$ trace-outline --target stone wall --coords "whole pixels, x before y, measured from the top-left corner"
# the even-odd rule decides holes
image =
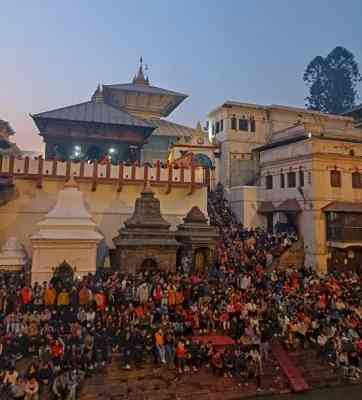
[[[13,199],[0,208],[0,246],[5,243],[8,237],[15,236],[24,244],[27,251],[31,256],[30,236],[36,231],[36,224],[41,221],[55,204],[58,192],[62,189],[67,178],[70,173],[76,177],[80,189],[83,193],[88,208],[110,248],[114,248],[112,240],[118,234],[118,230],[126,219],[133,213],[135,200],[143,189],[145,176],[147,174],[156,197],[160,199],[162,216],[172,225],[171,229],[175,229],[192,207],[196,205],[207,215],[207,188],[203,181],[203,170],[195,170],[193,180],[191,170],[184,169],[182,182],[180,169],[171,171],[167,168],[160,168],[159,173],[156,168],[150,168],[146,171],[144,167],[124,167],[122,187],[119,192],[119,166],[111,166],[111,175],[107,177],[108,166],[97,166],[97,179],[94,179],[94,165],[83,165],[83,177],[80,163],[57,163],[57,174],[54,176],[53,161],[44,161],[42,167],[43,174],[39,175],[39,160],[13,160],[3,158],[0,167],[0,176],[12,176],[16,188],[16,192]],[[29,169],[26,173],[26,163]]]
[[[123,249],[119,253],[119,262],[122,267],[122,271],[126,271],[133,274],[137,272],[141,269],[143,262],[147,259],[152,259],[157,265],[160,270],[165,271],[175,272],[176,268],[176,249],[165,246],[161,248],[160,246],[150,247],[142,249],[138,246],[133,248],[129,247]],[[132,258],[132,268],[128,267],[127,263]]]

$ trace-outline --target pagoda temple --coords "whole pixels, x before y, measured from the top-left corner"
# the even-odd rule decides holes
[[[170,146],[182,137],[192,137],[194,129],[165,120],[172,113],[188,95],[150,85],[149,78],[145,75],[143,63],[141,58],[137,74],[130,83],[120,84],[99,85],[90,100],[82,103],[31,115],[45,143],[45,157],[49,159],[110,160],[114,163],[123,162],[166,160]]]

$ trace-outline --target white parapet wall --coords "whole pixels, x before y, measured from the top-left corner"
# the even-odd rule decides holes
[[[74,176],[84,196],[86,205],[106,240],[108,247],[113,248],[112,239],[117,235],[125,220],[132,215],[136,198],[140,196],[146,182],[150,183],[156,197],[160,200],[162,213],[165,219],[171,223],[171,229],[176,229],[177,224],[183,223],[183,219],[193,206],[198,206],[207,217],[207,185],[204,181],[204,172],[202,168],[184,169],[163,168],[158,164],[153,167],[117,165],[100,165],[69,162],[65,163],[45,160],[16,159],[5,157],[0,161],[0,176],[12,178],[16,188],[16,193],[14,198],[0,208],[0,247],[11,236],[16,236],[24,245],[29,255],[32,255],[30,238],[36,231],[36,226],[55,205],[59,191],[63,189],[65,183],[69,176]]]

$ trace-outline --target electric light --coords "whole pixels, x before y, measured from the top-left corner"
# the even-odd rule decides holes
[[[82,148],[78,145],[75,145],[74,149],[77,151],[80,151],[81,149]]]
[[[114,148],[110,148],[109,150],[109,154],[110,153],[112,154],[116,152],[116,149]]]

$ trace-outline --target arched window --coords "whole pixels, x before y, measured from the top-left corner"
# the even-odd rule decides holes
[[[213,166],[212,160],[206,155],[201,153],[198,153],[194,155],[194,161],[195,161],[197,165],[208,168],[212,168]]]
[[[256,132],[256,123],[254,117],[251,117],[250,120],[250,131],[252,132]]]
[[[269,189],[273,189],[273,176],[271,175],[267,175],[266,178],[266,189],[271,190]]]
[[[236,130],[237,128],[237,121],[235,116],[234,115],[231,119],[231,128],[232,130]]]
[[[304,172],[303,170],[299,170],[299,187],[304,187]]]
[[[216,134],[220,132],[220,124],[218,120],[216,123]]]
[[[287,180],[288,188],[291,188],[296,187],[296,173],[292,171],[287,173]]]
[[[331,171],[330,172],[330,181],[331,187],[341,187],[341,172],[337,170],[333,170]]]
[[[280,186],[281,188],[285,188],[285,177],[284,173],[281,172],[280,177]]]

